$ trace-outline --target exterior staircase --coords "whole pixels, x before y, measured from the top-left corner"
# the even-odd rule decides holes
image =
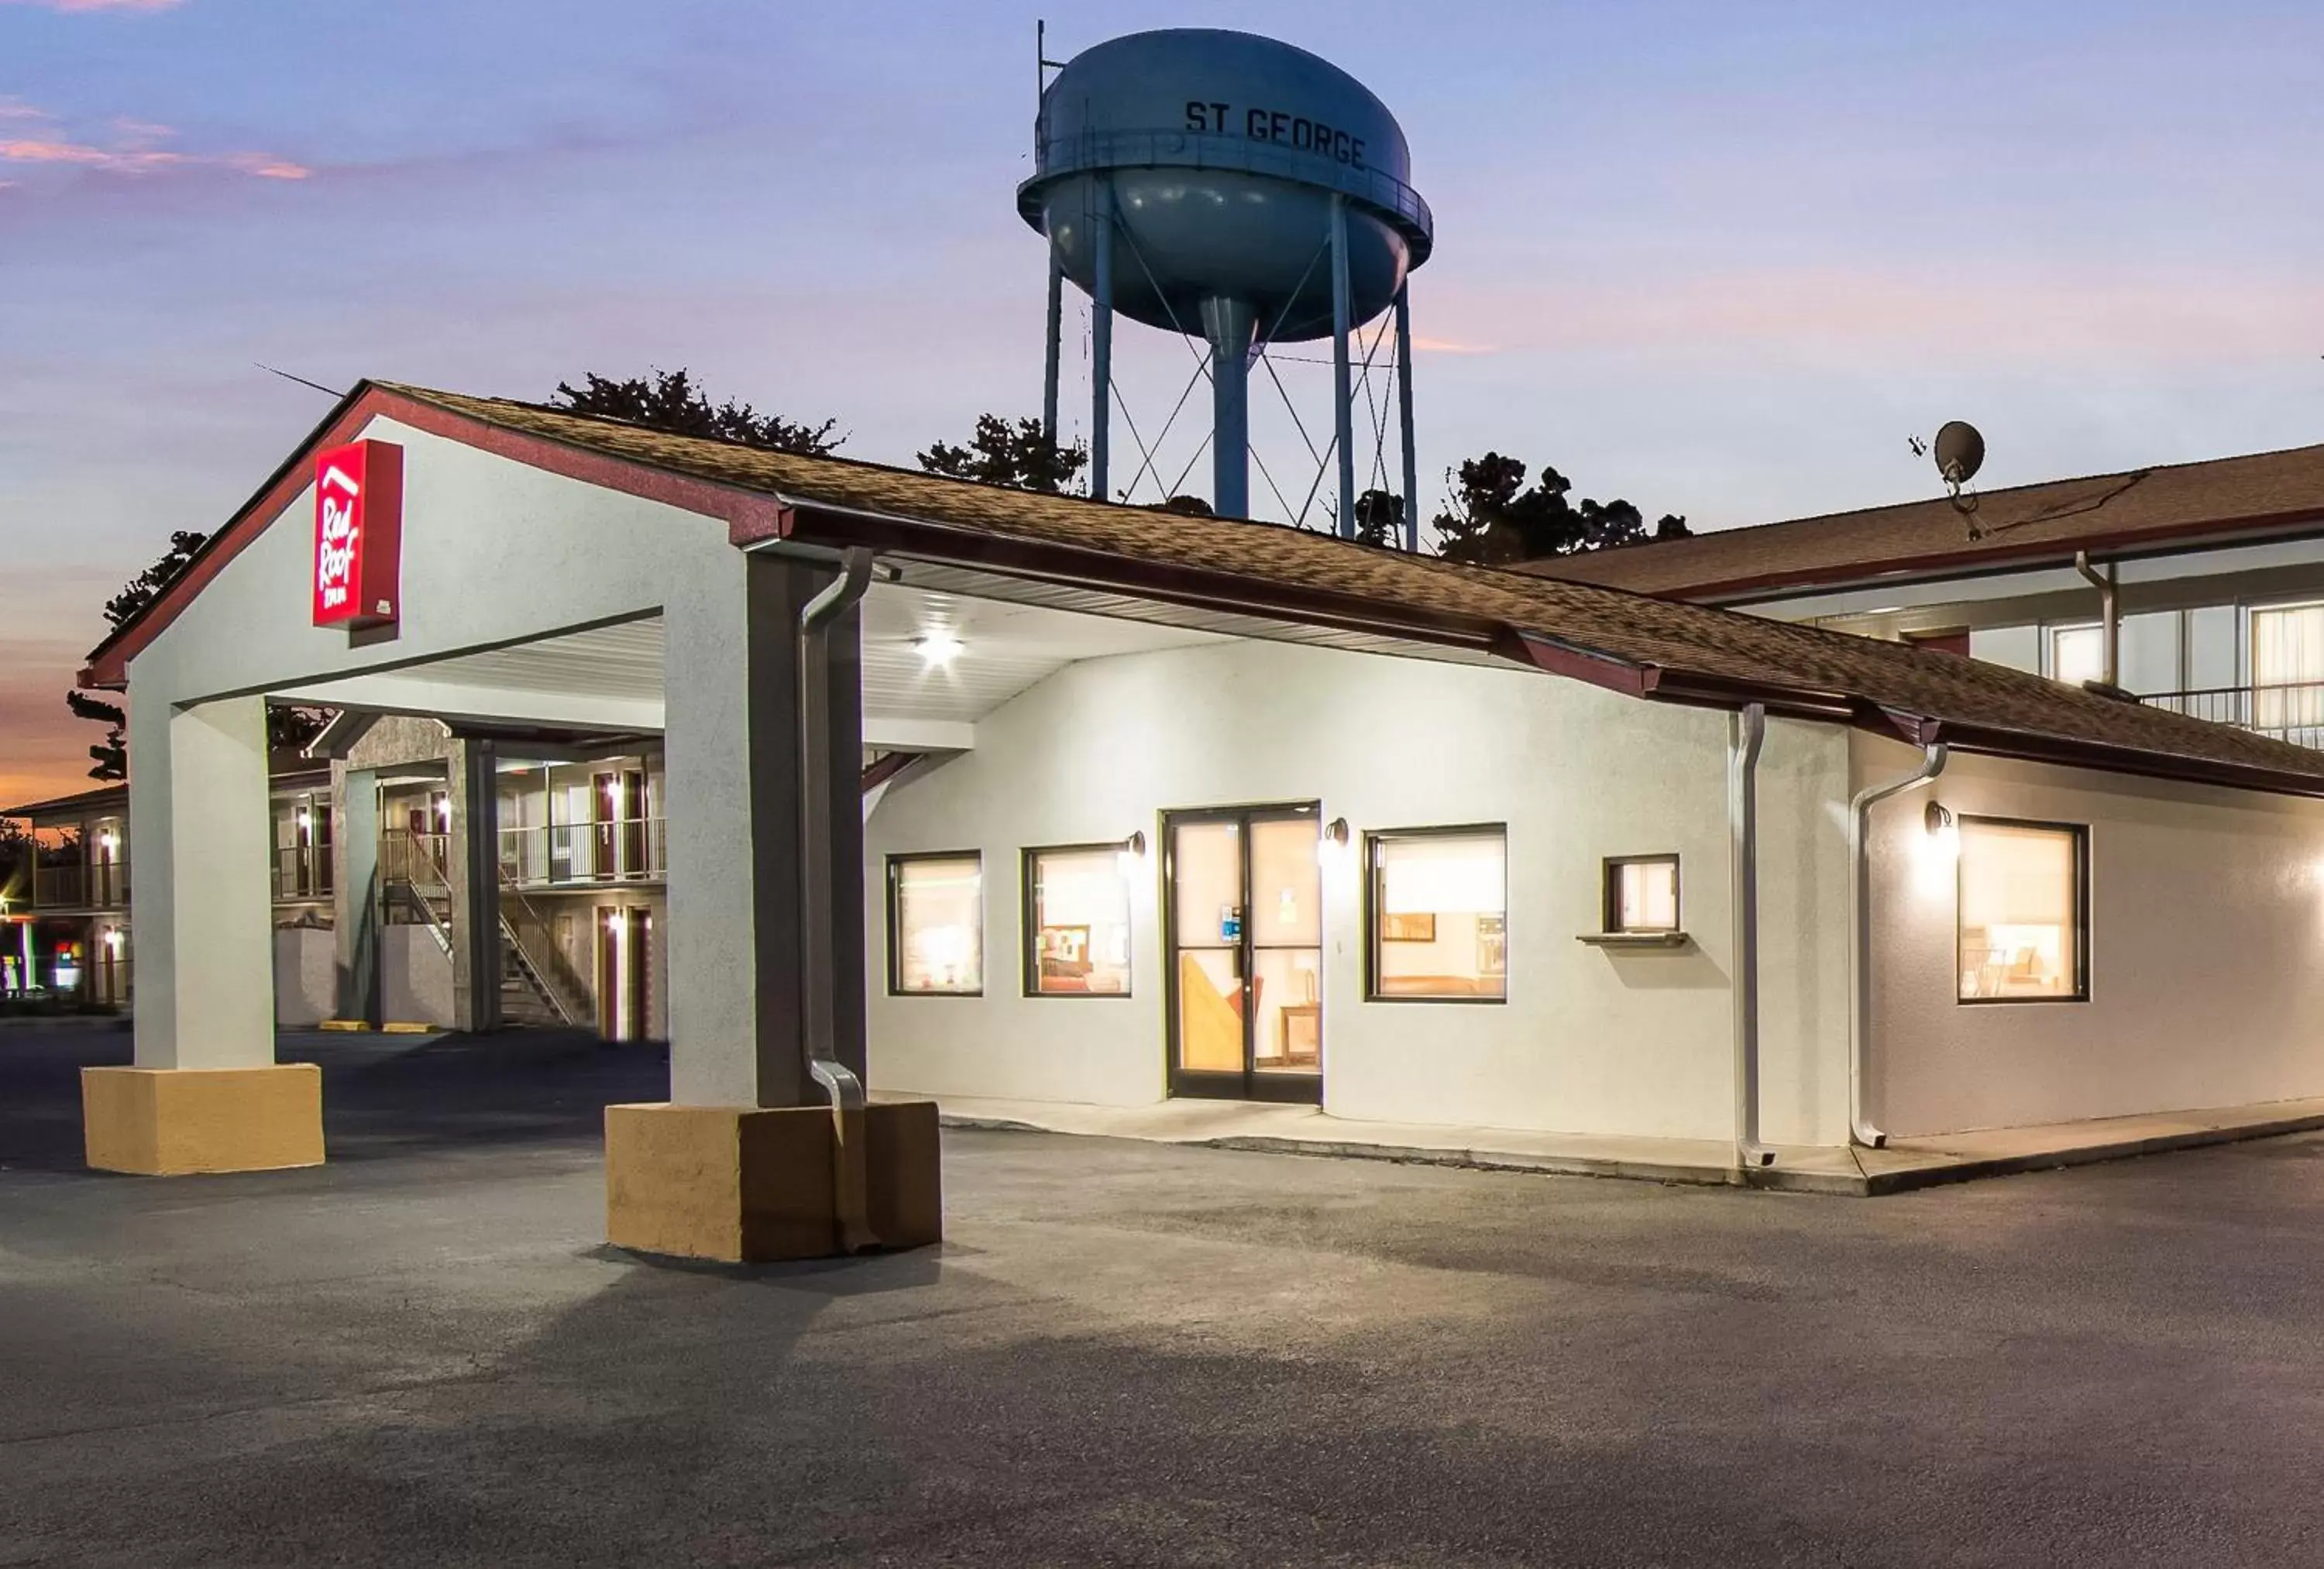
[[[503,917],[501,922],[502,977],[501,982],[501,1018],[511,1025],[568,1026],[580,1023],[527,954],[511,923]]]

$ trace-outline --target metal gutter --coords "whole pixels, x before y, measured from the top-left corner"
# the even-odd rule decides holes
[[[1886,1135],[1870,1122],[1865,1108],[1865,1088],[1869,1071],[1871,1016],[1870,932],[1870,895],[1868,835],[1870,809],[1882,801],[1933,781],[1942,770],[1948,758],[1948,743],[1935,739],[1935,726],[1923,727],[1927,737],[1923,761],[1913,773],[1882,784],[1868,786],[1851,798],[1849,817],[1851,940],[1850,947],[1851,995],[1849,1115],[1852,1142],[1875,1149],[1885,1146]]]
[[[807,1073],[830,1101],[834,1121],[836,1215],[841,1251],[854,1252],[877,1244],[870,1227],[864,1084],[837,1056],[835,1029],[839,982],[831,950],[835,904],[832,843],[835,818],[831,787],[830,710],[828,641],[832,625],[862,599],[870,585],[874,555],[861,548],[846,551],[840,575],[813,596],[799,613],[798,629],[798,748],[801,816],[800,864],[802,902],[800,935],[802,1042]]]
[[[1733,1138],[1735,1168],[1739,1174],[1774,1165],[1775,1156],[1760,1142],[1757,772],[1765,737],[1766,707],[1755,702],[1745,705],[1735,716],[1730,731],[1728,759],[1730,860],[1735,1123]]]

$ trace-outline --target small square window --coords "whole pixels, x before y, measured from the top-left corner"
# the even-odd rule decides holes
[[[981,856],[973,851],[932,855],[893,856],[889,859],[889,989],[891,995],[981,995],[982,986]]]
[[[1470,828],[1402,830],[1369,835],[1369,994],[1370,1000],[1505,1001],[1508,991],[1506,828],[1491,825]]]
[[[1610,933],[1675,932],[1681,930],[1679,859],[1676,855],[1611,858],[1605,862],[1604,931]]]
[[[1028,849],[1024,852],[1025,991],[1028,996],[1130,996],[1130,892],[1120,844]]]
[[[1960,1000],[1965,1003],[2022,1001],[2080,1001],[2088,999],[2087,830],[2080,827],[1961,817],[1958,821],[1957,945]]]

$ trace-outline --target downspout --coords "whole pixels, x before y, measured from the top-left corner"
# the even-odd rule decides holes
[[[1745,705],[1735,716],[1729,748],[1733,997],[1734,1091],[1734,1160],[1738,1174],[1775,1164],[1775,1153],[1759,1143],[1759,1067],[1757,770],[1765,735],[1765,705],[1755,702]]]
[[[800,814],[802,1046],[807,1072],[829,1099],[834,1121],[835,1210],[841,1251],[853,1253],[877,1243],[870,1229],[865,1137],[866,1093],[862,1080],[835,1056],[836,980],[829,940],[835,919],[831,774],[828,638],[832,624],[862,599],[870,583],[874,557],[869,549],[849,547],[843,555],[841,574],[811,598],[799,613],[798,633],[798,746]]]
[[[1852,797],[1849,821],[1852,910],[1850,965],[1852,979],[1849,1075],[1849,1133],[1853,1143],[1871,1148],[1884,1148],[1888,1135],[1870,1124],[1864,1106],[1865,1084],[1868,1076],[1871,1025],[1870,895],[1868,841],[1870,808],[1882,801],[1933,781],[1945,767],[1949,748],[1940,740],[1927,743],[1922,763],[1913,773],[1884,784],[1868,786]]]
[[[2118,630],[2118,590],[2114,564],[2108,563],[2103,573],[2093,566],[2087,550],[2077,550],[2074,560],[2075,571],[2099,591],[2101,596],[2103,684],[2109,688],[2119,689]]]

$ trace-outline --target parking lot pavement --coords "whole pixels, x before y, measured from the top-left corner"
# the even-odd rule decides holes
[[[307,1172],[151,1180],[84,1174],[60,1147],[76,1066],[122,1051],[121,1038],[0,1034],[0,1564],[2274,1564],[2324,1562],[2324,1135],[2293,1137],[1866,1202],[999,1133],[948,1132],[946,1246],[863,1262],[739,1270],[651,1266],[603,1248],[596,1106],[659,1092],[652,1055],[558,1039],[290,1045],[324,1061],[334,1164]]]

